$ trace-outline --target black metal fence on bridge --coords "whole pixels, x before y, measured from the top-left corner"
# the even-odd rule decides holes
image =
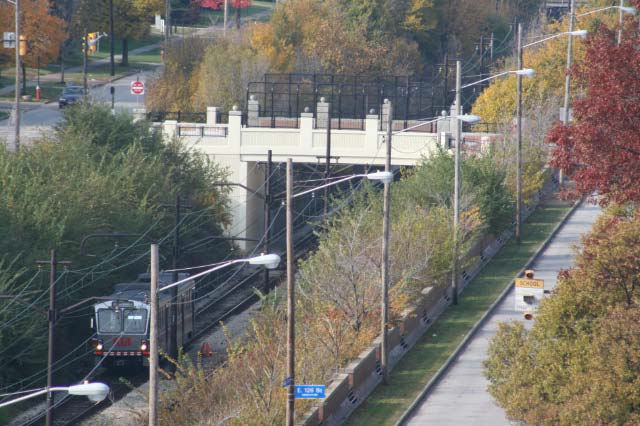
[[[259,127],[287,127],[285,121],[292,127],[297,127],[297,120],[302,112],[309,112],[318,117],[317,105],[323,99],[331,104],[332,127],[340,129],[364,129],[364,121],[369,113],[380,116],[382,103],[388,98],[393,104],[393,119],[407,122],[434,117],[448,102],[443,101],[444,92],[434,79],[418,80],[405,76],[372,76],[325,74],[265,74],[263,81],[248,83],[246,104],[251,98],[259,102]],[[316,120],[318,127],[326,127],[326,120],[320,122]]]

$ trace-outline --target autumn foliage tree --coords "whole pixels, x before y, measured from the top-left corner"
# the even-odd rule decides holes
[[[583,95],[573,101],[573,122],[567,127],[559,123],[549,132],[548,141],[555,145],[552,163],[555,167],[560,167],[573,177],[576,184],[574,195],[587,195],[596,191],[602,196],[601,200],[604,204],[611,202],[640,202],[640,113],[640,77],[640,52],[637,48],[640,37],[637,22],[628,18],[622,42],[618,47],[614,31],[602,27],[589,41],[585,60],[571,71],[579,83]]]
[[[638,391],[640,384],[640,296],[639,292],[640,262],[640,217],[637,211],[622,210],[615,214],[608,214],[598,220],[592,232],[585,237],[577,254],[575,267],[561,274],[558,283],[551,296],[543,301],[531,330],[527,332],[521,322],[500,325],[499,329],[489,348],[489,356],[485,364],[485,372],[490,382],[489,391],[510,418],[532,425],[636,425],[640,423],[640,395]]]
[[[49,0],[25,0],[21,5],[21,35],[25,35],[27,42],[27,52],[21,59],[23,79],[23,87],[26,87],[26,66],[35,67],[39,64],[44,66],[58,59],[63,41],[67,38],[66,23],[61,19],[51,14]],[[11,18],[15,15],[14,6],[5,4],[0,5],[0,25],[8,30],[15,31],[15,21]],[[13,62],[14,56],[10,54],[6,55],[7,51],[14,53],[14,49],[0,49],[9,62]]]

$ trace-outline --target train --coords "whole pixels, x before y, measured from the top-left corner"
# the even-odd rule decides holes
[[[113,294],[93,305],[93,314],[91,318],[90,325],[95,335],[90,342],[97,363],[103,363],[106,368],[134,366],[148,366],[149,358],[150,304],[150,273],[138,274],[136,281],[115,284]],[[158,345],[160,352],[169,353],[169,338],[175,327],[177,336],[177,347],[181,347],[191,340],[195,327],[195,281],[189,280],[179,285],[177,291],[177,320],[174,324],[171,320],[171,292],[159,292],[158,325]],[[159,288],[172,283],[173,273],[164,272],[159,275]],[[186,273],[180,273],[177,278],[182,281],[190,276]]]

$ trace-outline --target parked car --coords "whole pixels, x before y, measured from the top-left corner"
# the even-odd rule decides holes
[[[68,86],[64,88],[64,89],[59,99],[59,108],[63,108],[64,106],[73,105],[77,103],[83,99],[84,93],[83,87],[79,86]]]

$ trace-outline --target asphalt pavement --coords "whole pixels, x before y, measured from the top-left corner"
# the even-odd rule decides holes
[[[56,101],[46,104],[31,102],[21,102],[21,144],[27,144],[32,140],[51,131],[52,127],[62,119],[62,113]],[[110,87],[115,87],[115,111],[131,111],[135,108],[144,106],[144,95],[137,96],[130,93],[130,83],[137,80],[144,82],[152,75],[154,71],[145,71],[138,74],[128,76],[107,84],[89,89],[90,97],[96,101],[111,105]],[[0,121],[0,140],[6,140],[8,144],[12,146],[14,136],[14,127],[12,118]],[[14,106],[12,102],[0,102],[0,108],[10,109]]]
[[[514,288],[498,306],[468,343],[465,349],[454,362],[444,376],[422,402],[405,424],[409,425],[450,426],[467,426],[471,425],[504,426],[512,425],[501,408],[495,402],[487,390],[488,381],[483,374],[483,362],[486,358],[490,340],[497,332],[498,322],[523,321],[529,329],[533,322],[522,319],[522,313],[514,310]],[[574,259],[573,245],[580,243],[580,237],[590,230],[602,210],[598,207],[584,202],[573,214],[534,263],[535,278],[544,280],[546,290],[554,289],[558,272],[572,266]]]

